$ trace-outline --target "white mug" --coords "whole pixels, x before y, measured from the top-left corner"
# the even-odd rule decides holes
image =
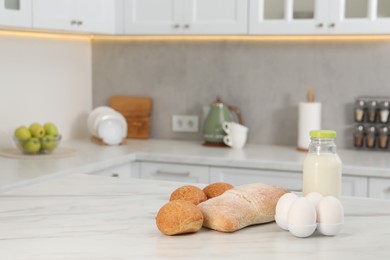
[[[246,143],[247,137],[248,128],[240,124],[233,122],[225,122],[222,124],[224,132],[228,134],[223,138],[224,143],[229,146],[235,149],[242,149]]]

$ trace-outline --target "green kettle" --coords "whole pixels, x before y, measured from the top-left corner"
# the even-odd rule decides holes
[[[240,111],[237,107],[229,105],[224,104],[218,96],[215,101],[211,104],[209,112],[205,120],[203,130],[203,137],[205,141],[205,145],[211,145],[211,146],[215,145],[219,146],[224,144],[223,139],[226,134],[222,127],[223,122],[229,122],[233,121],[232,116],[232,111],[236,113],[237,117],[239,123],[243,125],[243,120]]]

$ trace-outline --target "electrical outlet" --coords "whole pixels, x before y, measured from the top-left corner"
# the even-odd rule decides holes
[[[175,132],[198,132],[198,127],[199,129],[198,122],[198,116],[182,115],[173,115],[172,118],[172,131]]]

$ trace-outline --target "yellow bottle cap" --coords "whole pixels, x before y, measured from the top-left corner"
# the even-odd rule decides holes
[[[310,137],[319,138],[336,138],[336,131],[330,130],[312,130],[314,131],[310,131]]]

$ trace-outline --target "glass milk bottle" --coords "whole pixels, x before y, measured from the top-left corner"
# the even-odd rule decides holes
[[[310,143],[308,152],[304,160],[303,167],[303,193],[306,195],[311,192],[317,192],[325,196],[330,195],[339,198],[341,194],[341,185],[342,163],[336,151],[336,146],[334,141],[336,136],[336,132],[329,130],[318,130],[310,132],[311,141]]]

